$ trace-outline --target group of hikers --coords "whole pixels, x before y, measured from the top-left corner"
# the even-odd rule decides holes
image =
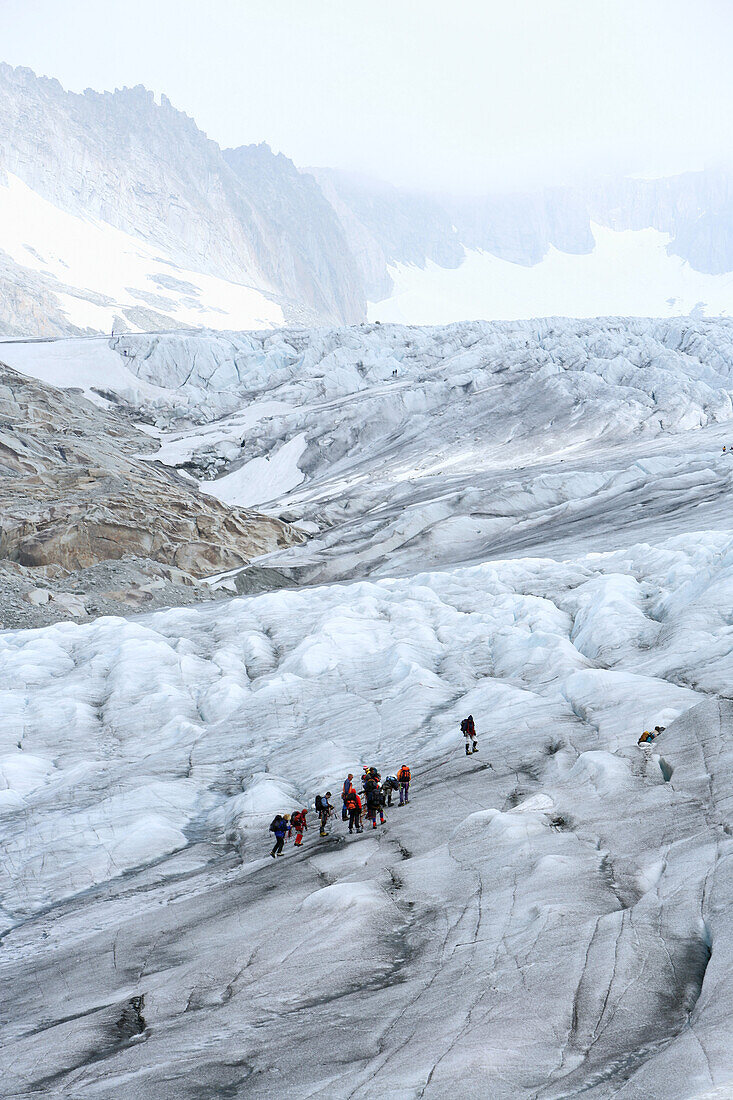
[[[362,819],[365,807],[367,821],[371,821],[373,830],[377,828],[377,816],[380,824],[385,824],[384,807],[393,805],[393,796],[399,795],[399,807],[408,804],[411,772],[407,765],[403,764],[395,775],[387,775],[383,783],[376,767],[364,765],[361,780],[361,794],[355,789],[353,773],[349,773],[344,782],[341,793],[342,805],[341,814],[343,822],[348,822],[348,833],[363,833]],[[308,830],[307,818],[308,808],[304,808],[292,814],[276,815],[270,826],[270,830],[275,836],[275,843],[270,854],[273,858],[282,855],[286,836],[290,837],[295,832],[294,847],[301,847],[303,839],[303,833]],[[320,836],[327,836],[326,826],[334,811],[331,790],[324,795],[316,795],[314,809],[320,821]]]
[[[393,806],[393,797],[398,796],[398,806],[408,805],[411,779],[411,769],[404,763],[395,775],[387,775],[383,782],[376,767],[364,765],[360,780],[361,793],[355,788],[353,772],[347,775],[341,791],[341,815],[343,822],[348,823],[349,834],[362,833],[364,812],[373,829],[385,823],[384,808]],[[301,847],[303,840],[303,835],[308,829],[307,819],[308,807],[291,814],[277,814],[269,826],[276,839],[270,855],[274,858],[283,855],[285,839],[295,834],[294,847]],[[326,791],[325,795],[316,795],[313,808],[320,821],[320,837],[327,836],[326,825],[334,813],[331,791]],[[461,724],[461,731],[465,739],[465,752],[467,756],[478,751],[477,736],[473,716],[469,715]]]

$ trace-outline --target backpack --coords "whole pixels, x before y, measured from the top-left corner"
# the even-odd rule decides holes
[[[406,766],[401,768],[398,774],[399,779],[401,783],[409,783],[411,776],[410,769]]]
[[[461,722],[460,727],[461,732],[465,735],[468,731],[469,728],[467,719],[463,719]]]
[[[323,810],[323,801],[321,795],[316,795],[315,800],[315,809],[317,813],[321,813]]]
[[[399,788],[399,783],[398,779],[394,776],[387,776],[385,782],[394,792]]]
[[[276,816],[271,823],[269,827],[269,831],[274,832],[278,823],[282,820],[281,815],[276,815]]]

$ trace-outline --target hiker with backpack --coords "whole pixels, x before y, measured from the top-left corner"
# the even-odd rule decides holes
[[[378,812],[380,816],[380,822],[384,824],[383,801],[384,797],[382,793],[378,782],[370,776],[364,780],[364,790],[367,807],[367,818],[372,821],[373,828],[377,828],[376,816]]]
[[[303,832],[308,830],[306,817],[307,813],[307,808],[303,808],[292,815],[291,820],[291,827],[295,830],[296,834],[294,842],[294,847],[301,847],[303,838]]]
[[[353,833],[354,829],[357,833],[363,832],[362,819],[362,805],[361,800],[353,786],[346,796],[346,804],[348,811],[349,819],[349,833]]]
[[[342,820],[347,821],[349,812],[348,807],[348,796],[350,792],[354,790],[353,783],[353,773],[349,773],[344,783],[342,790]]]
[[[326,824],[332,812],[333,808],[329,801],[332,792],[327,791],[325,796],[316,795],[315,802],[315,808],[316,812],[319,816],[321,822],[319,835],[322,837],[327,835],[326,830]]]
[[[272,858],[283,855],[283,851],[285,836],[290,834],[291,828],[289,819],[289,815],[284,815],[277,814],[271,823],[269,829],[275,836],[275,844],[270,854]]]
[[[397,777],[399,784],[399,806],[409,803],[409,790],[411,778],[410,768],[404,764],[399,769]]]
[[[376,768],[372,766],[371,767],[363,765],[362,784],[363,789],[366,793],[366,786],[367,782],[379,784],[381,780],[380,774]]]
[[[400,790],[400,784],[398,778],[395,776],[388,775],[386,778],[382,788],[387,800],[387,805],[391,807],[393,794]]]
[[[477,738],[473,716],[469,715],[467,718],[462,720],[460,729],[465,738],[465,752],[467,756],[478,751]],[[469,742],[471,742],[472,747],[469,747]]]

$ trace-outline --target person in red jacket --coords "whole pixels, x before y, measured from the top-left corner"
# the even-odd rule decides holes
[[[303,832],[308,830],[306,818],[307,812],[307,807],[292,815],[290,823],[296,834],[294,846],[298,847],[302,845],[303,836]]]
[[[345,801],[348,810],[349,818],[349,832],[353,834],[354,828],[358,834],[364,831],[361,823],[362,809],[362,805],[361,800],[353,786],[346,796]]]

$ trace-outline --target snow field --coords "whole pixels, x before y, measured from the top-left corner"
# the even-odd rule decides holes
[[[369,320],[418,325],[442,325],[458,318],[518,319],[529,316],[595,317],[605,314],[663,317],[696,314],[729,315],[733,301],[733,276],[711,275],[696,271],[685,261],[667,250],[672,237],[655,229],[616,231],[591,222],[595,246],[591,253],[583,255],[564,253],[551,246],[542,261],[525,267],[479,250],[466,250],[463,262],[457,268],[445,269],[428,260],[423,269],[413,264],[391,264],[388,270],[395,286],[389,298],[369,305]]]
[[[59,283],[58,300],[70,323],[80,329],[110,331],[122,309],[147,309],[173,319],[179,325],[205,326],[215,329],[283,324],[282,310],[257,289],[182,268],[161,255],[161,248],[124,232],[98,219],[83,218],[62,210],[36,193],[12,173],[6,173],[6,181],[0,183],[0,222],[4,251],[23,267],[50,276]]]

